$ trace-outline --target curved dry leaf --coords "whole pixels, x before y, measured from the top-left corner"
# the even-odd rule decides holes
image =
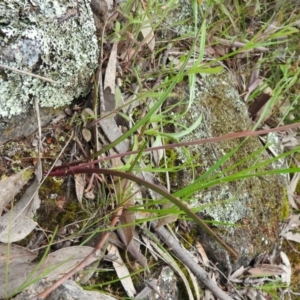
[[[116,272],[128,296],[129,297],[133,297],[136,293],[129,271],[122,259],[118,250],[114,245],[110,244],[108,244],[107,251],[108,251],[108,255],[115,255],[117,256],[117,260],[115,260],[112,262]]]
[[[73,247],[68,247],[60,249],[48,255],[41,265],[37,272],[38,273],[46,272],[44,278],[57,278],[57,276],[61,275],[66,273],[72,269],[90,254],[94,249],[93,247],[85,246],[71,246]],[[95,261],[99,260],[99,256],[95,255],[91,263]]]
[[[287,187],[287,194],[289,202],[292,207],[297,210],[298,209],[298,205],[296,203],[294,198],[295,196],[294,191],[295,193],[296,188],[300,178],[300,173],[297,173],[293,174],[293,177]]]
[[[91,130],[89,130],[85,128],[83,128],[82,131],[82,135],[86,142],[89,142],[91,139],[92,135],[90,131]]]
[[[164,151],[163,149],[159,149],[152,152],[154,163],[155,161],[156,166],[160,166],[159,165],[164,153]],[[163,144],[161,136],[156,136],[156,137],[151,139],[152,141],[152,147],[163,146]]]
[[[82,198],[84,193],[85,183],[85,174],[74,174],[75,186],[75,188],[77,199],[78,200],[81,205],[82,203]]]
[[[248,271],[249,274],[253,276],[270,276],[281,275],[285,273],[285,271],[281,266],[277,265],[265,264],[261,264],[260,267],[258,267],[250,268]]]
[[[290,285],[291,281],[291,275],[292,271],[290,262],[287,256],[284,252],[281,251],[280,254],[280,258],[281,256],[282,262],[281,266],[284,270],[286,272],[281,275],[282,281],[287,283],[288,287]]]
[[[56,251],[48,255],[46,259],[42,262],[37,269],[38,263],[25,262],[21,262],[9,265],[9,273],[6,272],[6,268],[0,268],[0,298],[8,298],[8,296],[23,284],[29,277],[31,281],[40,278],[53,278],[57,279],[58,275],[64,274],[73,268],[95,249],[93,247],[83,246],[75,246],[71,247],[65,248]],[[94,256],[94,261],[97,261],[100,257]],[[24,260],[29,260],[28,255],[25,255],[28,257]]]
[[[7,178],[1,180],[0,183],[0,216],[1,214],[3,209],[8,203],[14,199],[14,198],[28,181],[31,179],[33,172],[34,171],[29,169],[25,169]]]
[[[13,242],[18,241],[24,238],[29,234],[30,234],[37,224],[31,219],[35,214],[40,205],[40,199],[38,193],[39,182],[36,177],[33,182],[27,189],[22,197],[14,207],[4,215],[0,219],[0,242],[9,243]]]
[[[104,85],[104,89],[105,91],[108,86],[110,89],[110,91],[114,96],[115,92],[115,84],[116,72],[117,56],[117,52],[118,42],[115,42],[110,52],[110,55],[108,63],[106,69],[105,74]]]
[[[29,275],[33,272],[36,265],[35,263],[20,263],[10,267],[8,273],[6,272],[6,268],[1,268],[0,271],[0,299],[8,299],[10,295],[24,283]]]
[[[84,125],[85,127],[90,121],[95,119],[95,115],[92,109],[88,108],[86,108],[82,110],[81,115]]]
[[[209,267],[209,260],[203,247],[199,242],[196,242],[195,248],[196,248],[201,257],[203,265],[207,267]]]
[[[240,268],[236,270],[233,274],[230,275],[229,279],[230,281],[234,281],[244,274],[246,270],[247,272],[248,268],[246,268],[243,266],[240,267]]]
[[[31,251],[26,248],[13,244],[6,244],[0,243],[0,269],[5,269],[5,267],[8,263],[9,270],[12,270],[10,269],[12,265],[16,265],[22,263],[28,263],[32,261],[37,257],[37,253]],[[1,275],[0,278],[2,278]]]
[[[114,118],[116,114],[117,113],[109,113],[116,109],[116,101],[115,94],[112,93],[110,87],[106,87],[103,93],[104,99],[105,112],[103,112],[103,117],[108,118]],[[107,116],[104,115],[106,114]]]
[[[24,238],[30,234],[35,228],[38,224],[31,219],[25,216],[21,216],[16,219],[16,220],[12,222],[1,231],[0,236],[0,241],[4,243],[10,243],[22,240]]]
[[[37,258],[37,253],[32,252],[26,248],[16,245],[12,244],[0,244],[0,299],[6,298],[25,281],[29,273],[33,271],[35,264],[30,262]],[[9,270],[9,272],[6,271]]]
[[[121,225],[125,225],[127,226],[116,229],[121,240],[126,247],[127,248],[130,244],[133,238],[135,228],[136,218],[136,213],[129,208],[132,207],[141,199],[142,199],[142,195],[141,190],[139,185],[133,182],[132,182],[127,186],[128,181],[123,179],[116,186],[116,191],[118,198],[122,199],[126,199],[122,213],[119,219]]]
[[[300,243],[300,234],[298,233],[294,233],[290,231],[288,232],[287,233],[283,235],[285,239],[286,238],[288,240],[290,240],[295,242]]]
[[[122,131],[121,131],[116,122],[114,118],[106,119],[105,118],[99,121],[101,128],[110,142],[112,142],[116,140],[118,138],[123,135]],[[127,139],[125,140],[124,140],[119,144],[115,146],[115,150],[116,149],[118,153],[126,153],[124,152],[128,151],[129,145],[129,140]]]
[[[132,241],[134,229],[135,229],[135,213],[125,208],[124,208],[122,212],[122,214],[119,218],[121,225],[126,225],[128,226],[120,228],[117,229],[118,235],[119,235],[121,240],[127,248],[131,241]],[[131,225],[127,225],[128,224],[132,224]]]
[[[143,21],[144,23],[141,28],[141,32],[144,38],[143,44],[147,44],[151,52],[153,52],[155,47],[155,39],[152,27],[151,27],[149,18],[146,15]]]

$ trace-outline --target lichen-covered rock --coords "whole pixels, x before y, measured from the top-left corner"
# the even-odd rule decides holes
[[[193,159],[193,169],[185,169],[171,176],[174,190],[177,191],[191,184],[196,180],[232,150],[238,147],[236,152],[207,178],[199,181],[196,192],[186,200],[192,207],[197,207],[204,219],[213,221],[218,225],[213,227],[223,240],[239,253],[239,265],[249,261],[256,254],[272,249],[277,241],[282,207],[284,201],[285,177],[281,175],[274,175],[246,178],[241,180],[229,182],[220,179],[220,183],[209,187],[205,187],[211,177],[222,178],[245,170],[256,164],[263,162],[268,158],[265,150],[258,152],[263,146],[257,137],[251,137],[241,145],[242,139],[235,139],[217,143],[210,143],[188,147],[188,153]],[[239,131],[251,130],[253,126],[249,117],[246,105],[239,98],[238,92],[232,86],[231,76],[225,72],[223,74],[207,76],[202,76],[195,88],[195,98],[188,112],[183,117],[182,113],[186,110],[189,99],[189,85],[184,81],[175,88],[174,93],[177,97],[170,98],[166,104],[170,106],[180,102],[173,110],[175,116],[181,116],[176,122],[188,128],[202,115],[202,122],[193,132],[181,139],[181,141],[190,141],[220,136]],[[199,230],[197,234],[209,257],[218,262],[220,267],[226,265],[224,249],[203,231]],[[184,151],[179,148],[178,157],[181,164],[186,161]],[[168,130],[182,131],[184,129],[175,127]],[[274,167],[274,166],[264,167],[263,171]]]
[[[59,107],[70,103],[73,99],[88,93],[92,87],[90,80],[98,63],[98,46],[93,16],[89,0],[67,1],[63,0],[41,1],[34,1],[6,0],[0,2],[0,63],[4,65],[48,78],[58,82],[54,84],[26,75],[21,75],[6,69],[0,69],[0,116],[7,117],[25,112],[36,96],[42,107]]]

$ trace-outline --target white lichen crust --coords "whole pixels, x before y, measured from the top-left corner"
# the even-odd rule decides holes
[[[0,116],[7,117],[25,112],[36,96],[42,107],[58,107],[68,104],[74,99],[87,94],[91,88],[90,80],[98,63],[98,47],[94,23],[89,1],[85,0],[71,1],[62,0],[44,1],[34,1],[6,0],[0,3],[0,63],[8,66],[32,73],[54,80],[56,84],[46,82],[42,80],[25,75],[21,75],[5,69],[0,69]]]

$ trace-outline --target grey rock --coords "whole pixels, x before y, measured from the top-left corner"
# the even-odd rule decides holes
[[[233,149],[238,148],[235,153],[209,176],[198,181],[192,195],[185,192],[180,196],[193,207],[198,208],[198,212],[204,219],[214,221],[213,228],[221,238],[239,254],[237,265],[247,265],[253,256],[268,250],[274,246],[278,237],[286,180],[282,175],[268,175],[231,181],[221,180],[219,184],[209,184],[213,179],[222,178],[246,170],[255,164],[261,163],[269,158],[266,150],[259,151],[263,146],[257,137],[252,137],[239,146],[243,139],[234,139],[216,143],[208,143],[200,145],[186,147],[192,161],[194,174],[189,167],[171,175],[173,190],[178,191],[194,182]],[[232,85],[231,75],[226,72],[222,74],[207,76],[198,79],[195,90],[195,98],[187,113],[177,119],[177,127],[168,130],[178,132],[190,127],[202,114],[202,122],[195,130],[181,139],[181,141],[191,141],[221,136],[235,132],[251,130],[253,125],[248,115],[247,107],[240,99],[237,91]],[[226,269],[225,250],[201,229],[196,227],[195,238],[199,240],[207,252],[208,256],[222,269]],[[182,82],[173,90],[175,96],[169,99],[167,106],[178,104],[173,110],[174,116],[180,116],[186,110],[189,99],[189,87],[187,82]],[[177,164],[182,164],[188,161],[184,150],[178,149]],[[266,171],[271,169],[278,168],[278,164],[265,167],[258,171]],[[257,172],[256,168],[252,172]]]
[[[16,116],[12,116],[11,118],[0,118],[0,145],[1,145],[8,141],[21,137],[26,137],[32,134],[37,131],[38,126],[36,113],[33,108],[34,107],[29,107],[27,112],[20,114]],[[40,118],[41,126],[45,126],[49,124],[55,117],[61,113],[61,109],[45,108],[40,108]]]
[[[164,267],[163,267],[159,276],[158,279],[153,279],[149,281],[145,288],[137,295],[136,295],[135,299],[150,300],[154,300],[162,298],[163,299],[168,299],[177,300],[178,298],[178,292],[177,279],[175,275],[173,270],[168,266]]]
[[[60,286],[54,291],[51,294],[46,300],[116,300],[116,298],[94,291],[85,291],[73,281],[69,280]],[[18,300],[27,300],[33,297],[42,292],[53,283],[46,280],[42,280],[29,287],[20,294],[13,299]]]
[[[9,117],[26,112],[36,96],[42,107],[58,107],[68,104],[75,98],[86,95],[92,87],[90,80],[97,66],[98,58],[98,45],[92,10],[88,0],[68,1],[63,0],[41,1],[34,1],[6,0],[0,2],[0,64],[28,72],[54,80],[56,84],[26,75],[22,75],[4,68],[0,68],[0,116]]]

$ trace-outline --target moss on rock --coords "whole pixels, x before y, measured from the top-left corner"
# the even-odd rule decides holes
[[[198,191],[193,194],[191,198],[186,199],[192,206],[197,207],[204,218],[220,224],[214,226],[220,236],[240,254],[239,263],[245,263],[244,258],[248,261],[257,254],[266,250],[275,243],[278,237],[278,229],[281,219],[284,196],[285,178],[279,175],[275,176],[254,177],[232,182],[223,182],[217,185],[206,188],[202,187],[208,180],[199,183]],[[250,130],[253,126],[248,116],[246,105],[240,100],[237,92],[231,85],[232,80],[228,73],[202,77],[196,86],[194,102],[185,116],[177,120],[177,123],[188,128],[203,114],[203,120],[200,126],[190,134],[181,139],[181,141],[189,141],[225,135],[229,133]],[[189,169],[184,169],[177,174],[176,181],[173,185],[179,190],[189,185],[198,178],[233,149],[238,147],[237,151],[212,174],[221,177],[225,177],[244,170],[267,159],[267,151],[259,151],[263,147],[258,138],[250,137],[243,144],[241,138],[212,144],[204,144],[187,148],[191,156],[195,157],[193,164],[194,173]],[[186,110],[189,94],[189,88],[187,82],[183,82],[175,88],[174,94],[179,96],[168,99],[167,105],[180,103],[174,110],[175,115],[179,115]],[[224,250],[200,229],[201,242],[206,248],[211,257],[220,263],[224,262]],[[184,164],[186,158],[183,151],[179,149],[178,155]],[[264,170],[274,168],[274,166],[268,166]],[[257,151],[257,156],[252,154]],[[234,226],[224,224],[234,224]]]

